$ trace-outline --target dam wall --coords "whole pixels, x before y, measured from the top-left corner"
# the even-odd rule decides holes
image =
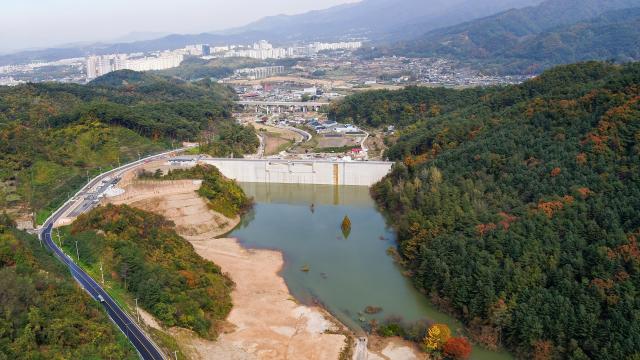
[[[270,160],[262,159],[258,160],[240,159],[202,159],[200,162],[216,166],[226,177],[234,179],[240,182],[257,183],[313,184],[320,185],[339,185],[370,186],[381,180],[391,169],[393,162],[367,161],[355,161],[351,162],[318,160]]]

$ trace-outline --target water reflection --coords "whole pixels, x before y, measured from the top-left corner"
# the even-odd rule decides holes
[[[237,237],[244,245],[253,248],[277,249],[283,252],[286,263],[282,273],[293,295],[300,301],[306,303],[320,302],[344,323],[354,329],[358,329],[372,319],[379,321],[392,317],[412,322],[429,320],[448,324],[454,331],[463,328],[459,322],[434,308],[423,295],[418,292],[387,253],[387,248],[395,246],[395,234],[385,223],[366,187],[339,187],[318,185],[263,184],[242,184],[243,189],[256,200],[255,208],[243,218],[241,225],[232,232],[231,236]],[[501,354],[475,349],[473,359],[495,359],[508,358]],[[344,236],[341,226],[346,215],[352,223],[348,238]],[[380,313],[368,314],[364,311],[368,306],[381,309]]]

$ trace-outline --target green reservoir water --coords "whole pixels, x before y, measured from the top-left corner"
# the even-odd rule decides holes
[[[424,296],[417,291],[386,252],[388,248],[395,245],[395,235],[376,208],[367,187],[281,184],[240,183],[248,195],[254,197],[256,204],[253,210],[244,217],[241,223],[230,235],[239,239],[243,245],[249,248],[276,249],[284,252],[285,264],[282,274],[293,295],[300,301],[308,304],[318,301],[345,324],[356,330],[360,328],[362,318],[380,320],[390,316],[396,316],[410,322],[424,319],[448,324],[455,333],[462,325],[451,317],[435,309]],[[471,359],[512,359],[507,354],[488,351],[475,347]],[[345,215],[351,219],[352,227],[348,238],[344,238],[340,226]],[[375,315],[363,315],[363,311],[367,305],[382,307],[383,311]],[[304,267],[308,267],[308,272],[300,271]]]

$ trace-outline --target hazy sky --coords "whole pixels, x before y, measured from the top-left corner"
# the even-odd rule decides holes
[[[104,0],[100,1],[80,0],[0,0],[0,52],[35,47],[44,47],[76,42],[116,39],[132,32],[191,33],[204,32],[238,26],[269,15],[302,13],[309,10],[326,8],[338,4],[358,1],[356,0],[168,0]]]

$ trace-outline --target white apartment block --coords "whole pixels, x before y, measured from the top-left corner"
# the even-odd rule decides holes
[[[361,42],[314,43],[301,46],[284,48],[275,47],[266,40],[261,40],[250,46],[238,46],[234,45],[211,47],[205,44],[195,45],[189,45],[182,49],[157,53],[153,56],[144,56],[144,54],[114,54],[99,56],[91,56],[86,59],[86,66],[87,80],[91,80],[110,72],[125,69],[140,71],[162,70],[179,66],[186,56],[208,57],[212,52],[215,56],[232,57],[247,57],[261,60],[313,56],[323,50],[355,50],[362,46]],[[263,75],[274,70],[257,70],[255,74],[248,75],[257,78],[267,77],[272,75]]]
[[[179,66],[184,59],[184,54],[173,52],[164,52],[156,56],[137,58],[130,58],[126,55],[119,54],[117,55],[92,56],[87,58],[86,68],[87,72],[87,79],[90,80],[114,71],[126,69],[137,71],[146,71],[167,69]]]
[[[261,79],[266,78],[283,73],[285,70],[284,66],[270,66],[268,67],[246,68],[236,70],[234,73],[238,76],[242,76],[246,77],[250,79]]]

